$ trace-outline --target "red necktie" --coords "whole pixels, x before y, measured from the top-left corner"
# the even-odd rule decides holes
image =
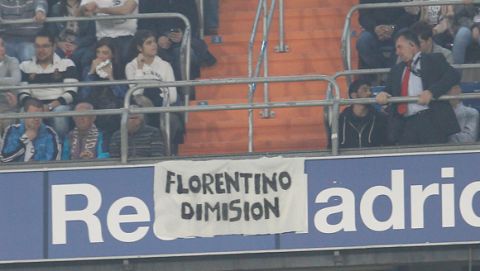
[[[401,96],[403,97],[407,97],[408,95],[408,88],[409,80],[411,72],[410,64],[408,63],[406,66],[402,81],[401,90]],[[399,103],[397,107],[397,112],[401,115],[403,115],[407,113],[407,108],[408,104],[406,103]]]

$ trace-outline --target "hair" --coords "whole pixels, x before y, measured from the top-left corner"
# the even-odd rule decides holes
[[[349,97],[353,96],[352,95],[352,93],[356,93],[361,86],[366,85],[371,86],[371,82],[363,78],[359,78],[352,82],[349,87]]]
[[[35,35],[35,39],[39,37],[44,37],[48,38],[48,40],[53,44],[51,45],[55,44],[55,38],[53,34],[45,28],[43,28]]]
[[[87,110],[94,110],[94,106],[91,103],[87,102],[82,102],[78,103],[75,107],[75,110],[77,110],[80,105],[84,105],[85,106]]]
[[[410,30],[417,35],[420,39],[425,40],[427,40],[433,37],[433,33],[432,26],[431,26],[427,23],[422,21],[418,21],[410,27]]]
[[[395,42],[401,37],[402,37],[408,41],[412,42],[412,43],[418,47],[420,47],[420,42],[418,37],[417,34],[412,31],[408,29],[405,29],[398,32],[395,37]]]
[[[23,106],[24,111],[27,112],[29,108],[30,107],[32,106],[38,108],[42,108],[42,110],[44,106],[43,102],[35,98],[30,97],[26,99]]]
[[[134,59],[140,52],[138,48],[143,46],[144,42],[149,38],[154,37],[156,41],[156,36],[154,32],[149,30],[138,30],[135,34],[130,46],[129,54],[130,53],[129,59],[130,61]]]
[[[95,53],[98,48],[105,46],[109,48],[112,53],[112,57],[111,61],[113,69],[113,75],[115,80],[123,79],[125,78],[124,71],[121,67],[119,60],[120,58],[115,45],[114,46],[114,42],[113,38],[109,37],[104,37],[97,41],[97,42],[95,46]]]

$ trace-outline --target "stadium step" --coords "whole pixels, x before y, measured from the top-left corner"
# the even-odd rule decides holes
[[[278,43],[278,18],[273,19],[269,39],[269,75],[288,75],[323,74],[330,75],[343,69],[340,51],[340,40],[345,16],[352,5],[357,4],[356,0],[339,1],[335,0],[298,0],[285,2],[285,37],[289,50],[285,53],[277,53],[274,48]],[[261,152],[318,150],[326,148],[327,140],[324,124],[322,107],[305,108],[273,109],[275,117],[266,119],[261,116],[262,110],[254,110],[254,150]],[[248,43],[258,1],[254,0],[221,0],[220,5],[220,24],[219,33],[223,43],[212,43],[209,37],[205,37],[210,50],[217,58],[216,66],[203,68],[201,72],[202,78],[224,78],[247,77],[248,73],[247,66]],[[218,154],[239,154],[248,152],[248,110],[243,110],[229,111],[193,112],[189,114],[185,143],[180,146],[180,155]],[[324,99],[327,88],[327,82],[303,82],[299,83],[273,83],[269,85],[270,101],[299,101]],[[213,105],[238,103],[247,104],[248,85],[225,85],[196,87],[196,101],[191,101],[190,105],[205,104]],[[254,49],[255,61],[261,45],[262,31],[259,26]],[[256,103],[263,102],[263,84],[258,84],[254,99]]]

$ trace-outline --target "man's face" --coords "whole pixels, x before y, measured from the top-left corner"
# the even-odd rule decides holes
[[[53,45],[48,38],[49,37],[37,37],[35,40],[35,44],[34,44],[36,52],[36,55],[37,61],[42,62],[51,62],[53,59],[54,47]]]
[[[34,117],[36,118],[27,118],[24,120],[26,128],[29,129],[34,130],[38,130],[40,126],[42,121],[41,118]],[[37,112],[44,112],[43,107],[39,108],[34,106],[29,106],[26,112],[30,113]]]
[[[75,125],[79,130],[80,131],[88,131],[92,126],[95,120],[95,116],[76,116],[72,118],[74,119]],[[89,110],[88,108],[82,107],[80,105],[78,105],[75,111],[80,112]]]
[[[356,93],[352,93],[352,98],[368,98],[372,97],[372,94],[371,89],[369,85],[364,84],[359,87]]]
[[[432,53],[432,44],[433,40],[430,38],[426,40],[423,39],[419,37],[420,45],[420,51],[424,53]]]
[[[401,36],[397,39],[396,44],[396,53],[401,60],[406,63],[412,61],[414,57],[419,50],[419,49],[414,43],[406,39],[402,36]]]
[[[132,134],[138,131],[143,121],[143,117],[141,115],[137,114],[133,115],[130,115],[130,116],[127,123],[127,129],[129,134]]]

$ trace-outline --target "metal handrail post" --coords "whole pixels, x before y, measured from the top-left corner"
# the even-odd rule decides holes
[[[198,8],[199,22],[199,35],[200,39],[203,39],[204,37],[205,30],[204,26],[205,20],[204,1],[205,0],[196,0],[197,8]]]
[[[281,53],[288,52],[288,47],[285,43],[285,38],[284,15],[284,0],[279,0],[279,43],[277,47],[276,48],[276,52]]]
[[[263,29],[263,40],[265,43],[265,47],[263,63],[263,67],[264,77],[268,78],[269,69],[268,60],[268,29],[269,25],[268,22],[270,19],[268,11],[268,1],[264,1],[264,7],[263,12],[264,10]],[[268,83],[264,83],[264,89],[263,93],[265,103],[268,103],[269,99],[269,85]],[[262,113],[263,118],[268,118],[270,117],[270,113],[269,109],[264,109]],[[271,0],[271,7],[273,8],[275,4],[275,0]]]
[[[255,17],[254,23],[251,34],[249,42],[248,53],[248,77],[251,78],[253,77],[253,50],[258,24],[263,6],[263,3],[267,0],[259,0]],[[248,152],[253,152],[253,130],[254,122],[253,109],[249,109],[248,112]],[[254,83],[249,84],[248,99],[248,104],[253,104],[254,97],[254,93],[256,88],[256,84]]]

